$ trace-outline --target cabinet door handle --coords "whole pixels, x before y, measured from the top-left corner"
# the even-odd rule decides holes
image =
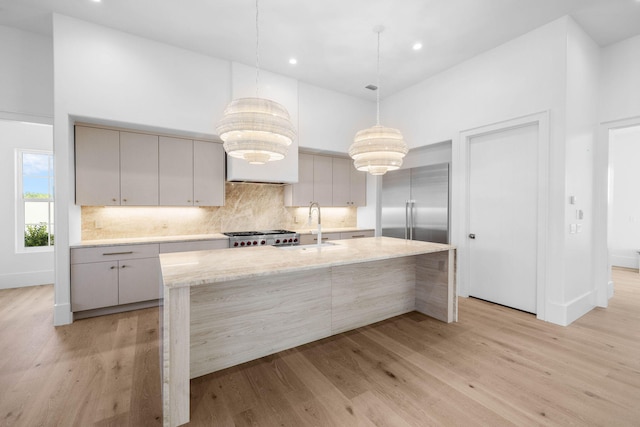
[[[355,238],[363,238],[365,237],[364,233],[363,235],[353,235],[350,237]]]
[[[124,197],[123,202],[127,202],[127,199],[125,198]]]
[[[126,265],[122,265],[121,268],[123,269],[127,267]]]
[[[116,266],[111,266],[110,269],[112,270],[116,268]]]
[[[115,202],[118,200],[116,198],[112,198],[112,201]]]
[[[200,201],[199,200],[195,200],[195,203],[199,203]]]
[[[119,252],[103,253],[103,256],[120,255],[133,254],[133,251],[125,251],[123,252]]]

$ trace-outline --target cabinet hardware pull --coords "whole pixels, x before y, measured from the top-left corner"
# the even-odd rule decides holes
[[[115,202],[118,200],[116,198],[112,198],[112,201]]]
[[[352,238],[363,238],[365,237],[364,233],[363,235],[352,235]]]
[[[195,200],[195,203],[199,203],[200,201],[199,200]]]
[[[125,202],[127,202],[127,199],[125,198],[122,200]]]
[[[122,268],[123,270],[126,266],[127,265],[122,265],[121,269]]]
[[[191,203],[191,200],[187,200],[188,203]]]
[[[107,253],[103,253],[103,256],[118,255],[134,254],[133,253],[133,251],[126,251],[124,252],[117,252]]]
[[[116,268],[115,266],[111,266],[110,269],[112,270]]]

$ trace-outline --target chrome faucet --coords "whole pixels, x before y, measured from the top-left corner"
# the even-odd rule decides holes
[[[322,244],[321,218],[321,211],[320,204],[317,202],[311,202],[309,208],[308,225],[311,225],[312,218],[312,214],[314,209],[317,210],[318,216],[318,226],[317,237],[318,245]]]

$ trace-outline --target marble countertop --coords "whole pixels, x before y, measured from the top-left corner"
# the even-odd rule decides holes
[[[115,246],[136,244],[159,243],[189,242],[192,241],[211,240],[228,239],[228,237],[223,234],[217,233],[211,234],[187,235],[163,236],[145,237],[123,238],[92,240],[85,240],[69,246],[72,248],[85,248],[103,246]]]
[[[322,232],[325,233],[346,232],[367,231],[372,231],[375,229],[371,228],[345,227],[339,228],[326,228],[322,227]],[[291,230],[298,233],[303,234],[317,234],[317,225],[315,226],[308,226],[301,228]]]
[[[100,239],[98,240],[86,240],[70,245],[70,248],[85,248],[103,246],[115,246],[136,244],[159,243],[185,242],[207,240],[228,239],[228,237],[220,233],[213,233],[211,234],[188,235],[158,236],[126,238]],[[323,233],[346,232],[372,230],[372,228],[343,227],[345,228],[323,228]],[[313,227],[307,227],[300,229],[294,229],[293,231],[303,234],[309,234],[316,233],[317,229]]]
[[[333,244],[319,248],[311,245],[295,246],[284,248],[268,246],[249,247],[240,249],[224,249],[192,252],[161,254],[160,259],[164,286],[171,288],[198,286],[240,279],[305,270],[403,257],[450,250],[455,247],[450,245],[383,237],[364,238],[332,241]]]

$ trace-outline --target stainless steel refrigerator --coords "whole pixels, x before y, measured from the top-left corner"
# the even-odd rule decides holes
[[[449,163],[440,164],[387,172],[382,178],[382,202],[381,224],[383,236],[442,243],[449,243]]]

